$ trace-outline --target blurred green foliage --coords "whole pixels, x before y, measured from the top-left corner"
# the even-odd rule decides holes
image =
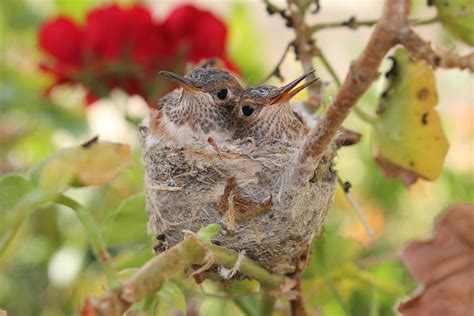
[[[123,279],[151,257],[153,243],[146,234],[147,218],[144,209],[143,172],[136,143],[133,148],[134,165],[112,180],[95,187],[69,187],[70,182],[64,170],[47,178],[53,182],[45,185],[55,194],[37,195],[35,183],[25,176],[27,171],[68,143],[80,144],[91,136],[87,110],[81,98],[73,97],[74,91],[66,89],[61,98],[46,99],[42,93],[49,82],[38,70],[39,53],[36,47],[36,33],[40,23],[52,14],[63,13],[81,21],[86,10],[99,2],[91,0],[51,0],[52,8],[39,9],[35,1],[3,0],[0,5],[0,173],[17,172],[0,178],[0,245],[5,241],[6,231],[17,227],[16,236],[0,259],[0,306],[12,315],[37,315],[50,316],[75,314],[85,297],[102,293],[102,287],[106,282],[106,272],[93,254],[90,231],[73,210],[59,203],[52,203],[68,184],[67,197],[80,202],[88,219],[95,223],[112,257],[112,265]],[[351,180],[355,197],[361,203],[375,232],[374,237],[368,237],[357,221],[341,190],[337,192],[324,232],[314,243],[309,266],[304,274],[303,287],[308,310],[319,310],[325,315],[395,315],[394,307],[397,301],[410,293],[417,286],[397,259],[396,253],[407,240],[426,236],[437,214],[454,201],[474,202],[474,184],[472,172],[462,172],[452,164],[445,166],[439,179],[434,183],[420,182],[408,191],[399,180],[386,180],[381,173],[370,154],[371,138],[370,126],[351,115],[346,125],[363,133],[364,137],[359,145],[340,151],[337,166],[343,180]],[[193,307],[203,315],[257,315],[260,297],[258,283],[244,280],[226,288],[207,280],[200,287],[184,275],[168,283],[157,293],[134,308],[157,312],[161,315]],[[254,31],[252,14],[242,2],[233,7],[228,18],[230,33],[230,53],[241,68],[245,83],[258,83],[273,65],[264,64],[263,46],[258,43],[261,35]],[[363,98],[359,106],[368,111],[374,111],[379,90],[373,88]],[[13,212],[19,201],[25,202],[21,224],[16,227]],[[275,314],[282,315],[288,310],[288,299],[282,298],[277,302]],[[447,121],[447,136],[453,136],[454,123]]]

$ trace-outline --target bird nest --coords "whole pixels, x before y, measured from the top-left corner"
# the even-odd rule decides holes
[[[213,223],[221,224],[222,229],[212,242],[239,252],[244,251],[246,256],[258,262],[272,272],[281,275],[290,275],[295,272],[300,262],[305,261],[313,237],[319,234],[332,201],[337,177],[331,165],[336,151],[336,145],[330,146],[309,176],[300,181],[297,161],[299,148],[282,142],[266,143],[255,147],[252,143],[239,141],[216,145],[199,143],[178,147],[167,144],[149,141],[148,128],[142,125],[140,132],[142,151],[142,158],[145,168],[145,185],[147,205],[147,212],[149,216],[149,232],[159,239],[163,245],[173,246],[183,239],[184,230],[196,232],[201,228]]]

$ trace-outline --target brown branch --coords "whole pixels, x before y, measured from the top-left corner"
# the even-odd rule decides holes
[[[315,54],[315,47],[312,39],[310,30],[304,19],[305,15],[305,9],[299,6],[296,0],[287,0],[288,12],[288,17],[292,23],[291,24],[295,32],[296,37],[294,42],[295,44],[295,52],[297,57],[302,63],[304,73],[307,73],[314,69],[312,59]],[[322,104],[322,92],[323,84],[321,81],[317,81],[316,83],[308,87],[308,98],[304,105],[308,111],[313,112],[317,110]],[[309,81],[317,77],[313,74],[306,79]]]
[[[348,115],[350,110],[378,76],[378,68],[382,60],[389,50],[399,42],[400,35],[409,30],[407,17],[409,12],[409,0],[388,0],[385,5],[381,17],[376,25],[367,45],[358,59],[352,63],[350,70],[342,86],[331,105],[324,114],[318,124],[310,133],[300,153],[300,163],[303,165],[309,164],[308,167],[312,168],[326,149],[344,120]]]
[[[320,31],[320,30],[331,29],[335,28],[346,27],[350,29],[355,30],[362,26],[371,27],[375,25],[379,20],[358,20],[355,16],[351,16],[350,18],[344,21],[332,22],[315,24],[310,27],[310,32],[314,33]],[[436,15],[435,17],[427,19],[412,20],[410,21],[412,25],[426,25],[438,22],[440,21]]]
[[[434,67],[459,68],[474,71],[474,53],[462,57],[452,52],[435,51],[410,28],[411,22],[408,18],[410,0],[387,0],[384,7],[381,17],[377,23],[367,45],[358,59],[352,64],[349,72],[335,99],[315,128],[310,133],[301,151],[299,161],[302,167],[312,169],[326,149],[344,120],[348,115],[351,109],[378,76],[378,68],[383,58],[391,48],[398,44],[404,45],[414,59],[422,59]]]
[[[453,51],[434,50],[429,43],[425,42],[417,33],[410,29],[407,33],[403,34],[401,39],[401,43],[409,52],[412,58],[417,59],[422,59],[435,68],[439,67],[444,68],[452,68],[467,69],[474,73],[474,52],[462,57]]]
[[[299,274],[296,278],[296,282],[297,282],[294,288],[294,289],[297,293],[297,294],[294,299],[290,300],[291,315],[294,316],[308,316],[307,312],[305,308],[305,305],[303,297],[303,293],[301,287],[301,277],[300,273],[297,274]]]

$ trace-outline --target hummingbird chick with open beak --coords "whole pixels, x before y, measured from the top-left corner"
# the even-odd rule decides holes
[[[231,138],[234,124],[232,117],[232,112],[243,89],[241,85],[236,78],[224,70],[208,68],[197,68],[182,76],[162,70],[159,74],[181,86],[160,99],[157,108],[153,109],[150,115],[150,130],[155,140],[162,141],[169,141],[176,145],[184,145],[196,141],[200,141],[206,143],[211,139],[216,142],[222,142]]]
[[[286,85],[280,88],[268,85],[262,85],[245,89],[242,93],[237,106],[234,110],[234,115],[238,121],[234,135],[234,139],[242,139],[251,138],[255,141],[256,145],[266,141],[281,141],[294,143],[302,140],[307,130],[306,126],[302,119],[297,113],[293,111],[289,102],[298,93],[319,79],[313,78],[297,88],[297,86],[300,82],[312,74],[314,70],[303,75]]]

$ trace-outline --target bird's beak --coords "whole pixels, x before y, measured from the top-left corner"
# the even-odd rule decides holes
[[[187,90],[196,91],[200,91],[202,90],[202,86],[193,80],[182,76],[180,76],[171,72],[165,71],[160,71],[159,74],[164,77],[172,81]]]
[[[300,82],[308,77],[313,74],[316,70],[311,70],[311,71],[297,78],[291,82],[286,85],[282,87],[277,91],[276,95],[271,96],[270,103],[271,105],[280,104],[287,102],[304,89],[318,80],[320,78],[314,78],[306,82],[302,86],[296,87]]]

